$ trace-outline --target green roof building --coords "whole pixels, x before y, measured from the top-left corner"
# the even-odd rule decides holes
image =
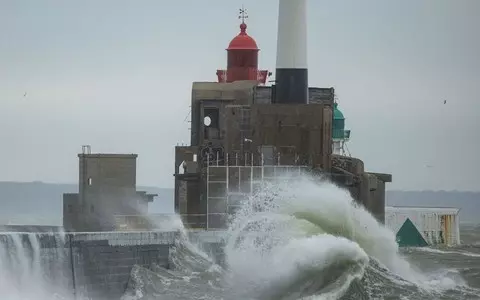
[[[350,136],[350,130],[345,130],[345,118],[343,114],[338,107],[338,103],[336,102],[334,103],[333,116],[332,137],[333,141],[333,154],[345,155],[344,146],[345,142],[349,140]]]

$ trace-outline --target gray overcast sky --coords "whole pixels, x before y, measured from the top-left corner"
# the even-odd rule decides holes
[[[174,144],[189,141],[188,124],[183,121],[188,113],[192,81],[216,81],[215,70],[226,65],[226,46],[238,32],[237,11],[242,2],[221,0],[197,1],[192,0],[160,1],[93,0],[81,1],[45,0],[0,0],[0,180],[18,181],[77,182],[78,154],[82,144],[91,144],[93,152],[138,153],[138,184],[172,187]],[[362,158],[370,171],[394,173],[391,189],[439,189],[480,190],[480,179],[477,174],[480,164],[479,119],[480,109],[480,0],[329,1],[309,0],[309,82],[311,86],[335,87],[352,136],[349,148],[354,156]],[[272,0],[242,0],[249,13],[248,30],[260,47],[260,67],[275,70],[278,1]]]

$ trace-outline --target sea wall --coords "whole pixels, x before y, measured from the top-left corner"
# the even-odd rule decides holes
[[[130,279],[131,268],[135,265],[149,267],[153,264],[169,269],[169,260],[170,250],[179,234],[178,232],[104,232],[100,233],[0,233],[0,265],[3,269],[4,276],[14,277],[22,273],[21,281],[25,281],[25,273],[32,277],[36,272],[31,271],[32,266],[41,269],[46,276],[26,279],[33,282],[49,279],[49,283],[41,283],[45,286],[60,285],[64,286],[64,292],[71,294],[64,296],[80,299],[119,299],[124,292]],[[221,244],[218,239],[214,236],[205,243],[210,252],[218,253],[217,246]],[[202,239],[196,234],[192,234],[193,238]],[[13,274],[4,274],[8,272]]]
[[[153,263],[165,268],[169,268],[169,250],[175,240],[176,232],[130,232],[126,233],[110,232],[104,233],[67,234],[67,248],[71,250],[72,278],[73,287],[77,294],[91,298],[110,299],[119,299],[126,289],[130,276],[130,272],[134,264],[149,268]]]

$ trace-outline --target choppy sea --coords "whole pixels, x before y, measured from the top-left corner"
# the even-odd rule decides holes
[[[347,192],[328,182],[316,183],[308,178],[298,178],[293,181],[266,184],[259,193],[245,199],[240,209],[230,223],[225,251],[225,263],[220,266],[197,245],[189,241],[181,222],[177,229],[183,234],[176,242],[171,255],[172,269],[134,267],[131,274],[131,280],[122,300],[161,299],[172,300],[195,299],[241,300],[352,299],[480,299],[480,225],[461,226],[461,246],[445,248],[412,248],[398,249],[393,232],[376,222],[370,214],[356,205]],[[71,299],[60,278],[53,276],[56,267],[55,258],[46,265],[33,263],[42,259],[32,251],[25,251],[12,234],[11,241],[8,247],[0,244],[0,299],[11,300],[30,300]]]

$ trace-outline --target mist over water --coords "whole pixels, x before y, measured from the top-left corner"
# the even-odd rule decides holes
[[[297,177],[290,180],[266,183],[258,193],[245,198],[240,208],[230,221],[226,234],[224,264],[217,264],[208,251],[189,240],[187,232],[178,218],[174,218],[167,224],[159,224],[160,228],[180,231],[180,235],[171,250],[170,269],[153,266],[151,270],[137,266],[133,268],[130,282],[122,300],[159,299],[241,299],[262,300],[285,299],[382,299],[395,295],[395,299],[479,299],[480,290],[469,286],[459,272],[441,267],[422,271],[410,258],[403,256],[396,243],[394,234],[376,221],[369,213],[355,203],[348,192],[328,182],[319,183],[308,177]],[[60,251],[54,251],[42,256],[40,251],[30,250],[39,246],[35,235],[29,236],[29,242],[19,242],[15,235],[10,235],[7,242],[0,243],[0,295],[8,295],[7,299],[21,300],[34,299],[71,299],[69,292],[61,293],[67,285],[45,274],[52,271],[52,266],[63,267],[58,264]]]
[[[65,261],[64,235],[60,233],[55,235],[44,233],[45,234],[27,233],[0,233],[0,299],[17,300],[24,300],[37,299],[41,300],[58,299],[68,299],[71,293],[65,272]],[[42,237],[48,237],[54,244],[52,248],[45,249],[41,249],[40,244]]]

